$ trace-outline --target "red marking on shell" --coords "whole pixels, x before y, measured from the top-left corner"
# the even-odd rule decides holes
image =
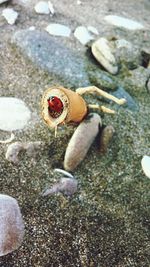
[[[59,117],[62,112],[64,107],[62,101],[60,100],[61,99],[55,96],[52,96],[47,100],[48,104],[48,108],[50,115],[54,118],[55,118]]]

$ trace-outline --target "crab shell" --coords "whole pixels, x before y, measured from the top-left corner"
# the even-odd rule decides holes
[[[54,87],[52,87],[46,90],[43,95],[42,100],[42,116],[47,125],[53,128],[57,127],[60,124],[64,124],[70,122],[79,122],[83,120],[87,113],[87,105],[83,98],[77,93],[71,90],[58,86]],[[61,101],[63,105],[63,109],[62,113],[56,118],[53,118],[50,114],[48,108],[48,99],[54,96],[58,97]]]

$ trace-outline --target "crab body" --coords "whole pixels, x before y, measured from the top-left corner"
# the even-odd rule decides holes
[[[94,127],[98,129],[101,119],[89,119],[90,124],[92,125],[90,129],[87,126],[85,121],[85,124],[83,120],[87,118],[89,108],[97,109],[104,112],[111,113],[115,113],[114,111],[103,106],[87,104],[81,95],[87,93],[96,93],[115,102],[120,105],[124,104],[127,101],[124,99],[119,99],[94,86],[87,87],[83,88],[78,88],[75,92],[69,89],[62,87],[58,86],[56,87],[52,87],[46,90],[43,96],[42,101],[42,116],[47,125],[51,128],[55,128],[55,132],[56,134],[57,127],[62,124],[67,124],[70,122],[76,122],[83,125],[81,127],[79,125],[70,141],[66,152],[65,159],[67,158],[67,165],[64,161],[64,168],[68,170],[73,170],[80,162],[84,158],[90,146],[97,134],[99,130],[96,130],[93,138]],[[77,147],[83,147],[79,140],[82,140],[81,132],[88,136],[88,142],[84,142],[84,136],[82,143],[85,143],[85,149],[86,153],[85,154],[82,150],[79,154],[76,150]],[[70,163],[68,163],[68,158],[71,158],[71,160],[76,157],[78,161],[74,164],[71,164],[71,168],[65,166],[70,166]],[[88,135],[91,130],[91,136]],[[71,146],[71,152],[69,152]],[[77,133],[80,132],[79,136]],[[82,155],[80,158],[80,153]],[[75,144],[72,142],[76,142]]]

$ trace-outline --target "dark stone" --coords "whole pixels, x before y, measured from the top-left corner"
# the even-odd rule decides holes
[[[96,86],[101,88],[104,89],[109,89],[113,90],[117,88],[117,82],[116,78],[112,75],[100,69],[98,70],[94,69],[96,70],[88,71],[88,73],[90,82]]]
[[[127,100],[126,105],[125,103],[122,107],[126,108],[132,111],[137,111],[139,110],[139,106],[137,102],[129,95],[130,94],[126,92],[122,87],[118,87],[116,91],[111,94],[115,96],[118,98],[125,98]],[[120,106],[117,105],[118,109]]]
[[[83,58],[73,51],[68,48],[63,44],[58,42],[52,37],[50,37],[48,33],[41,31],[33,30],[35,31],[27,30],[20,30],[15,33],[12,38],[12,43],[21,48],[21,51],[30,58],[32,62],[33,62],[39,67],[47,71],[52,75],[56,76],[68,86],[74,87],[78,87],[85,86],[89,85],[89,80],[87,74],[85,70],[85,66]]]

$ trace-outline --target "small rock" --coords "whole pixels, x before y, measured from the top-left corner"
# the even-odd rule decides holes
[[[19,142],[15,142],[9,145],[7,149],[6,155],[6,159],[11,162],[15,164],[17,164],[19,161],[19,155],[21,151],[25,150],[28,156],[33,157],[35,157],[36,153],[36,150],[40,148],[43,143],[44,142],[38,141],[34,141],[36,142],[24,142],[26,143]]]
[[[103,129],[101,134],[100,137],[100,152],[103,154],[105,154],[107,151],[109,143],[110,143],[115,132],[115,130],[113,126],[111,125],[106,126],[104,129]]]
[[[46,27],[46,31],[50,34],[56,36],[58,36],[69,37],[71,33],[71,29],[68,27],[64,25],[60,24],[52,24],[54,23],[50,24]]]
[[[118,66],[115,58],[112,52],[112,47],[111,49],[110,43],[107,39],[103,38],[101,38],[99,39],[93,43],[91,48],[94,56],[97,60],[106,70],[112,74],[116,74],[118,71]]]
[[[85,45],[90,41],[94,39],[87,29],[87,28],[83,26],[78,26],[80,27],[77,27],[74,33],[74,36],[79,40],[81,44]]]
[[[122,63],[126,65],[128,68],[129,69],[133,69],[138,67],[141,63],[141,53],[140,48],[133,46],[132,43],[127,41],[128,40],[122,39],[118,39],[114,41],[111,41],[112,45],[114,48],[114,54],[116,59],[118,63]]]
[[[61,178],[59,182],[55,183],[51,188],[44,190],[44,193],[43,191],[42,196],[45,196],[54,194],[58,193],[62,193],[68,196],[70,196],[77,192],[77,187],[78,183],[76,179],[68,178],[64,177],[62,178]]]
[[[99,34],[98,30],[94,27],[93,26],[89,26],[87,27],[88,31],[89,31],[94,34],[96,35],[100,35]]]
[[[98,87],[104,89],[109,89],[113,90],[117,88],[118,80],[116,80],[115,76],[112,75],[107,72],[97,69],[95,70],[88,71],[89,81],[90,79],[91,84],[93,84]]]
[[[36,29],[35,26],[30,26],[29,29],[31,31],[35,30]]]
[[[99,127],[101,123],[101,119],[99,115],[95,113],[91,114],[88,115],[90,116],[79,125],[71,138],[66,150],[64,161],[64,166],[65,170],[71,171],[75,169],[82,161],[85,157],[90,147],[99,131]]]
[[[145,155],[146,156],[143,156],[141,163],[143,171],[144,171],[145,175],[149,178],[150,178],[150,157]]]
[[[17,249],[21,244],[23,240],[24,232],[24,225],[21,213],[17,201],[13,198],[7,195],[0,194],[0,256],[3,256]]]
[[[139,106],[137,102],[133,99],[134,98],[130,96],[130,94],[125,91],[122,87],[118,87],[117,90],[112,93],[112,95],[113,95],[118,98],[124,98],[126,99],[126,103],[123,106],[123,108],[126,108],[132,111],[137,111],[139,110]],[[118,104],[117,106],[116,104],[116,109],[119,108]]]
[[[24,128],[28,122],[31,116],[31,112],[30,111],[27,107],[23,101],[17,98],[11,97],[0,97],[0,129],[6,131],[10,131],[19,130]]]
[[[144,26],[140,23],[136,21],[129,19],[119,16],[115,15],[109,15],[104,17],[105,21],[107,21],[109,23],[118,27],[122,27],[129,30],[140,30],[144,29]]]
[[[41,1],[37,3],[34,8],[36,12],[36,13],[41,14],[49,14],[50,12],[49,6],[48,2],[44,1]]]
[[[150,77],[150,69],[147,68],[147,69],[141,66],[139,66],[139,67],[133,70],[130,70],[128,75],[126,75],[122,81],[122,82],[126,84],[126,86],[132,87],[132,89],[137,91],[139,88],[146,89],[147,87],[147,83]]]
[[[12,43],[19,47],[24,54],[29,57],[31,61],[39,67],[47,71],[52,75],[59,78],[61,80],[69,87],[73,87],[77,88],[78,87],[87,86],[90,84],[86,70],[86,65],[81,55],[74,51],[70,49],[65,45],[57,41],[45,32],[41,31],[33,30],[34,31],[26,30],[20,30],[22,31],[17,31],[14,35],[12,39]]]
[[[8,24],[12,25],[15,24],[16,21],[18,16],[18,12],[17,12],[13,9],[11,8],[7,8],[2,11],[2,16],[7,20]]]

